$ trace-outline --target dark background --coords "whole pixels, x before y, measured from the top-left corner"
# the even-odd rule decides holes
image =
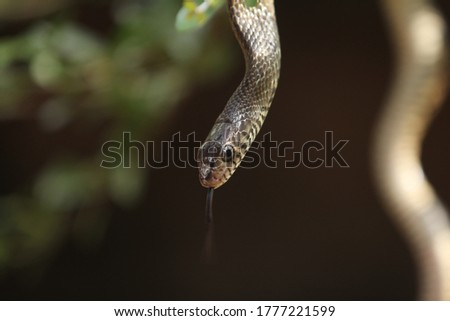
[[[389,39],[379,3],[375,1],[276,1],[283,56],[281,80],[271,111],[259,136],[270,130],[275,140],[295,140],[297,148],[308,140],[323,141],[325,131],[333,131],[336,139],[350,139],[342,154],[351,167],[347,168],[292,169],[259,167],[252,170],[239,169],[225,186],[216,191],[214,203],[217,264],[208,266],[201,263],[200,256],[204,238],[204,204],[206,192],[199,184],[196,169],[177,169],[147,170],[149,185],[141,201],[132,208],[124,209],[111,204],[110,219],[102,244],[91,251],[81,250],[68,239],[64,241],[39,278],[31,278],[20,269],[8,269],[0,284],[0,299],[106,300],[411,300],[416,298],[416,269],[406,243],[390,220],[377,195],[371,174],[370,142],[373,128],[388,88],[394,67]],[[61,135],[45,136],[29,119],[24,121],[3,121],[0,126],[0,154],[3,159],[3,185],[26,181],[38,165],[32,161],[68,144],[85,152],[101,148],[101,142],[95,142],[95,131],[75,136],[68,129]],[[167,140],[178,131],[185,134],[195,131],[198,138],[204,138],[242,76],[243,61],[224,81],[196,88],[177,107],[158,132],[156,140]],[[450,204],[449,164],[450,160],[450,101],[447,97],[442,110],[434,121],[425,139],[423,160],[426,173],[445,203]],[[437,3],[449,22],[450,4],[443,0]],[[232,37],[231,30],[224,28],[221,37]],[[237,42],[234,49],[239,56]]]

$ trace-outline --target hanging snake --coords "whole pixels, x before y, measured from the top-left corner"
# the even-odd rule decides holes
[[[200,160],[199,169],[200,182],[205,187],[215,189],[224,184],[236,170],[258,133],[267,115],[277,87],[280,71],[281,51],[273,0],[258,0],[254,6],[249,5],[247,0],[227,0],[228,8],[234,32],[244,54],[246,66],[246,70],[244,78],[229,100],[224,109],[217,119],[213,127],[199,151],[198,159]]]
[[[450,299],[450,232],[447,212],[424,176],[420,161],[421,144],[427,128],[444,92],[445,82],[443,70],[444,56],[444,22],[429,0],[383,0],[398,53],[398,70],[395,82],[375,132],[374,147],[374,172],[380,191],[389,211],[409,242],[419,268],[420,294],[423,299]],[[275,94],[280,73],[281,52],[274,5],[274,0],[257,0],[253,6],[247,0],[227,0],[229,14],[233,30],[245,57],[246,71],[242,81],[231,97],[199,150],[199,177],[201,185],[208,188],[207,203],[207,222],[212,223],[212,199],[213,191],[224,184],[236,170],[258,133],[266,117]],[[207,248],[211,249],[210,239]]]

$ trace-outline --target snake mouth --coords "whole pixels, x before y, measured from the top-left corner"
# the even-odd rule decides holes
[[[199,174],[199,179],[202,186],[206,188],[214,188],[214,189],[219,187],[223,184],[221,179],[214,175],[212,171],[210,171],[205,175],[202,173]]]

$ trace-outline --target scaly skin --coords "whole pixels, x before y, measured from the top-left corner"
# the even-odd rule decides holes
[[[217,188],[224,184],[232,175],[244,157],[262,126],[274,97],[278,82],[280,71],[281,52],[273,0],[260,0],[256,6],[252,7],[247,6],[245,0],[228,0],[228,9],[234,33],[242,49],[246,64],[246,70],[244,78],[226,105],[223,111],[219,116],[199,152],[199,178],[202,185],[208,188]]]

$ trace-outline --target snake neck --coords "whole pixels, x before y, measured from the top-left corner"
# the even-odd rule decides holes
[[[273,0],[259,0],[256,6],[248,6],[245,0],[228,0],[228,5],[232,27],[235,35],[241,47],[245,59],[246,71],[242,81],[228,102],[224,110],[215,123],[232,123],[236,126],[236,130],[240,132],[240,139],[242,143],[242,136],[248,135],[248,140],[245,144],[249,147],[261,128],[273,100],[278,83],[280,72],[281,50]]]

